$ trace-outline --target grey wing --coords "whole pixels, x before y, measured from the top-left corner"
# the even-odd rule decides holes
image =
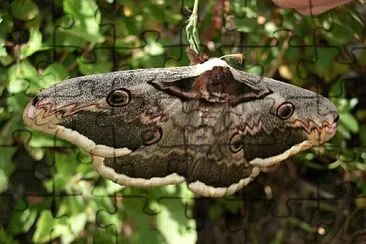
[[[186,180],[189,188],[194,192],[200,195],[217,197],[233,193],[251,181],[259,172],[259,168],[255,169],[247,163],[244,155],[242,135],[237,133],[240,121],[240,115],[233,113],[230,108],[225,105],[216,108],[208,107],[202,107],[199,101],[193,100],[182,102],[179,98],[167,97],[161,100],[160,107],[164,107],[164,120],[151,126],[150,136],[140,135],[140,138],[147,138],[147,142],[140,141],[141,146],[131,153],[124,156],[109,158],[94,157],[94,166],[105,176],[121,184],[137,186],[155,186],[178,183]],[[151,105],[148,109],[158,110]]]
[[[132,149],[131,153],[127,155],[107,158],[94,157],[94,165],[102,174],[121,184],[137,186],[156,186],[177,183],[186,180],[189,188],[198,195],[219,197],[233,193],[250,182],[262,169],[270,166],[306,148],[300,144],[306,140],[307,134],[300,128],[289,128],[285,121],[276,116],[276,109],[286,100],[284,96],[291,87],[268,79],[255,76],[243,72],[233,71],[234,75],[240,80],[234,81],[254,89],[242,89],[249,92],[244,95],[246,99],[239,103],[234,105],[227,103],[209,103],[193,98],[177,97],[173,93],[190,90],[185,85],[190,84],[189,77],[184,77],[184,83],[175,82],[180,79],[164,81],[171,93],[156,89],[150,89],[137,99],[137,107],[133,108],[132,103],[124,117],[117,116],[116,123],[121,129],[117,137],[120,142],[117,147],[126,147]],[[259,97],[255,91],[270,91]],[[148,84],[155,88],[154,81]],[[120,123],[127,120],[129,123]],[[108,124],[113,120],[109,119]]]
[[[196,99],[175,96],[175,92],[189,91],[195,77],[184,76],[173,79],[156,79],[144,84],[144,86],[161,87],[168,87],[173,93],[166,92],[162,89],[145,89],[144,95],[137,97],[135,107],[132,100],[128,108],[128,113],[117,113],[116,117],[105,120],[108,128],[113,120],[120,129],[115,129],[113,133],[119,135],[114,135],[114,148],[126,147],[133,150],[130,154],[121,156],[103,158],[97,155],[94,156],[94,165],[101,174],[121,184],[137,186],[156,186],[177,183],[186,180],[189,188],[194,192],[200,195],[217,197],[233,193],[251,181],[261,170],[257,167],[253,167],[248,163],[244,153],[244,132],[240,133],[247,117],[254,123],[257,117],[243,116],[242,111],[246,110],[240,103],[233,108],[228,103],[216,104],[208,104]],[[244,84],[257,89],[262,89],[254,80],[252,84]],[[133,94],[140,94],[132,89],[129,90]],[[255,111],[247,111],[248,115],[257,112]],[[164,85],[159,84],[160,80],[164,80]],[[259,99],[255,93],[252,98]],[[168,73],[164,76],[172,77]],[[137,87],[141,90],[141,85]]]

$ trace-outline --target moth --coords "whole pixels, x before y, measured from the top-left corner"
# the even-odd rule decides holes
[[[23,118],[26,125],[33,128],[69,141],[91,154],[94,168],[103,176],[119,184],[140,187],[160,186],[179,183],[185,180],[190,190],[201,196],[220,197],[232,194],[246,185],[262,172],[299,152],[321,144],[330,139],[335,133],[339,116],[336,108],[327,98],[299,87],[272,79],[255,75],[235,69],[221,58],[192,58],[194,64],[180,67],[140,69],[97,74],[68,79],[43,90],[28,103],[24,111]]]

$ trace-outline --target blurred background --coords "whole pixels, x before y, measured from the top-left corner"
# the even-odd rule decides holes
[[[0,243],[248,243],[357,243],[366,242],[366,55],[366,10],[364,1],[360,0],[317,16],[302,16],[293,10],[277,8],[271,1],[259,0],[200,0],[199,29],[202,51],[212,57],[235,53],[244,53],[245,64],[232,63],[236,68],[291,83],[329,97],[337,106],[340,113],[340,120],[336,136],[321,147],[301,153],[282,163],[276,171],[266,174],[262,173],[255,181],[233,196],[222,199],[197,198],[183,184],[147,189],[125,188],[100,177],[92,167],[89,155],[67,142],[25,127],[21,116],[25,105],[39,90],[67,78],[89,74],[139,68],[180,66],[190,64],[185,52],[187,45],[185,29],[194,1],[180,0],[52,0],[1,0],[0,17]]]

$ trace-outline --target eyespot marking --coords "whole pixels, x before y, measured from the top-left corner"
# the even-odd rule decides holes
[[[243,148],[243,146],[242,135],[235,133],[237,134],[235,134],[231,137],[229,147],[232,153],[236,153],[240,152]]]
[[[120,88],[113,91],[108,95],[106,99],[109,106],[110,105],[112,107],[118,107],[128,105],[131,99],[131,94],[129,90],[124,88]]]
[[[285,120],[289,118],[293,115],[295,108],[295,106],[290,102],[285,102],[281,104],[280,104],[277,109],[276,113],[277,115],[280,119]]]
[[[163,131],[162,133],[162,128],[158,127],[155,131],[152,130],[146,131],[143,133],[142,134],[142,138],[144,142],[142,143],[146,146],[151,145],[159,141],[162,137]]]

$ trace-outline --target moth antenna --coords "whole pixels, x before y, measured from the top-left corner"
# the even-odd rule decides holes
[[[220,57],[219,59],[236,58],[239,63],[242,64],[244,60],[244,55],[240,53],[238,54],[228,54]]]

